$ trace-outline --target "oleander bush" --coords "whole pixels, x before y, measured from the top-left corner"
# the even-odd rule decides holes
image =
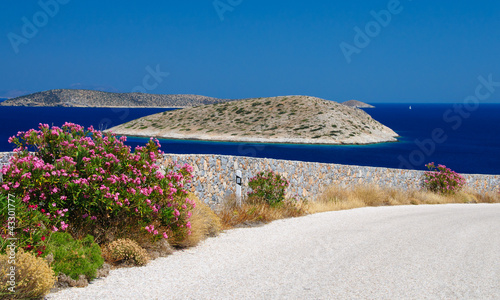
[[[98,244],[95,243],[93,236],[87,235],[83,240],[75,240],[69,233],[63,232],[54,232],[51,236],[47,249],[47,253],[53,254],[53,260],[52,267],[56,274],[64,274],[75,280],[79,278],[80,275],[84,275],[89,282],[96,277],[97,270],[102,267],[104,260],[101,254],[101,250]]]
[[[250,179],[248,184],[252,191],[248,193],[249,200],[255,202],[264,201],[270,205],[276,205],[282,203],[285,199],[285,192],[290,182],[284,177],[272,171],[262,171],[255,176]]]
[[[34,256],[34,255],[20,248],[15,255],[15,262],[7,255],[0,255],[0,299],[30,299],[42,297],[49,293],[50,289],[54,286],[55,280],[54,272],[43,258]],[[12,275],[10,267],[15,267],[15,279]],[[15,288],[11,289],[13,285]]]
[[[433,162],[426,165],[429,170],[424,173],[423,187],[433,192],[445,194],[451,194],[455,193],[459,191],[463,188],[466,183],[464,177],[448,168],[444,165],[439,164],[437,167]]]
[[[118,239],[109,244],[107,247],[109,258],[113,263],[130,263],[141,266],[147,264],[149,260],[149,256],[146,250],[141,247],[134,241],[130,239]]]
[[[20,132],[14,137],[9,138],[9,142],[16,144],[15,155],[10,159],[10,163],[1,169],[4,181],[0,186],[0,194],[12,193],[21,199],[26,205],[46,215],[49,227],[52,231],[69,230],[74,236],[83,237],[87,234],[92,234],[100,243],[122,234],[132,226],[138,227],[153,240],[175,236],[189,235],[188,221],[194,202],[187,197],[185,186],[191,179],[192,167],[188,165],[180,166],[172,163],[162,169],[155,163],[162,154],[158,140],[151,140],[143,147],[137,146],[134,152],[122,143],[127,139],[95,130],[90,126],[86,131],[82,126],[66,122],[61,128],[40,123],[39,129]]]
[[[0,194],[0,254],[6,253],[9,249],[10,242],[9,238],[14,238],[16,248],[21,248],[27,251],[32,252],[37,256],[45,254],[47,242],[50,236],[51,232],[47,227],[48,221],[47,216],[43,214],[43,210],[38,210],[38,204],[30,205],[23,202],[20,198],[5,194]]]

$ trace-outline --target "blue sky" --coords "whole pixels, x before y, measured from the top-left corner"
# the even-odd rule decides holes
[[[424,0],[318,1],[279,1],[245,0],[161,1],[27,0],[23,1],[1,1],[0,9],[0,97],[58,88],[81,88],[128,92],[141,88],[155,94],[198,94],[222,98],[240,98],[285,95],[309,95],[337,101],[356,99],[368,102],[462,102],[467,96],[474,95],[479,75],[500,83],[500,1],[428,1]],[[484,103],[500,102],[500,86],[494,90]],[[155,68],[161,75],[150,75]]]

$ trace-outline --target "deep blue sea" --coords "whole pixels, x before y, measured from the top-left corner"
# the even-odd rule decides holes
[[[442,163],[461,173],[500,174],[500,104],[482,104],[475,110],[470,111],[457,104],[418,104],[411,104],[411,111],[408,104],[377,104],[375,109],[365,109],[372,117],[396,131],[400,135],[399,142],[370,145],[348,146],[311,145],[249,144],[237,143],[167,140],[161,140],[162,150],[169,153],[186,154],[221,154],[333,163],[398,168],[425,169],[424,164],[430,162]],[[86,127],[92,125],[96,128],[108,128],[147,115],[164,111],[169,109],[139,108],[135,109],[121,108],[56,108],[0,107],[0,151],[10,151],[14,148],[7,141],[8,137],[14,135],[19,131],[37,127],[40,122],[60,126],[66,121],[80,124]],[[130,137],[127,143],[132,146],[144,144],[147,139]]]

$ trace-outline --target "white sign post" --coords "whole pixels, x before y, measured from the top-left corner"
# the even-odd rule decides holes
[[[241,193],[242,177],[242,173],[240,170],[236,170],[236,192],[237,202],[240,207],[241,205]]]

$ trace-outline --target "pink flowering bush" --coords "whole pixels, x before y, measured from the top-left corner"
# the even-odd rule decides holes
[[[36,205],[30,205],[26,204],[19,199],[11,196],[0,194],[0,255],[10,251],[13,246],[21,248],[27,251],[32,252],[38,257],[45,253],[46,248],[51,232],[47,227],[48,221],[47,217],[40,211]]]
[[[289,184],[288,180],[282,176],[272,171],[263,171],[252,177],[249,181],[249,187],[253,190],[247,194],[252,198],[262,199],[266,201],[269,205],[276,205],[282,203],[285,198],[285,191]]]
[[[445,166],[440,164],[436,167],[434,163],[430,163],[425,166],[430,170],[424,173],[424,178],[423,187],[431,191],[445,194],[450,193],[454,193],[462,189],[466,182],[463,176],[453,171]]]
[[[172,234],[189,234],[189,222],[190,212],[194,205],[194,201],[188,199],[185,186],[191,179],[192,166],[186,165],[182,166],[171,164],[163,171],[156,163],[162,154],[158,140],[151,140],[143,147],[137,146],[134,152],[124,144],[126,137],[117,137],[113,134],[94,130],[91,126],[86,131],[82,126],[66,122],[61,128],[40,123],[39,130],[32,129],[26,132],[20,132],[8,141],[16,145],[15,154],[10,160],[10,164],[1,168],[5,182],[0,184],[0,193],[10,193],[20,197],[25,204],[34,206],[47,217],[50,229],[54,231],[65,230],[70,226],[74,232],[92,230],[98,242],[104,233],[115,232],[119,234],[137,225],[155,239],[167,238]]]

